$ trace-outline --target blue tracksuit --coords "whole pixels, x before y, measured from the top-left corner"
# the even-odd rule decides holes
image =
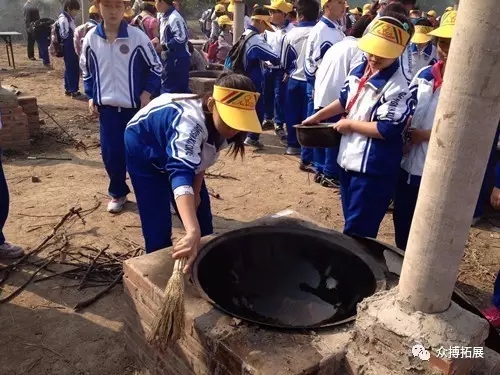
[[[206,125],[201,101],[189,95],[163,94],[139,111],[129,123],[125,133],[127,164],[137,201],[147,253],[171,246],[172,223],[169,203],[175,203],[172,194],[186,186],[192,186],[196,175],[203,172],[217,160],[220,149],[226,145],[214,128]],[[197,210],[197,214],[202,236],[211,234],[213,230],[209,195],[204,183],[200,193],[201,202]]]
[[[62,41],[63,57],[65,65],[65,70],[64,79],[66,92],[75,93],[79,91],[79,76],[80,70],[79,68],[78,57],[75,51],[73,41],[75,26],[74,19],[67,13],[63,11],[59,16],[56,22],[58,23],[59,29],[59,39]]]
[[[173,7],[162,15],[160,22],[160,42],[167,50],[162,53],[163,61],[163,71],[161,89],[161,93],[186,93],[190,92],[189,87],[189,78],[190,56],[188,45],[188,32],[186,23],[182,16]]]
[[[344,233],[376,238],[381,221],[384,217],[394,192],[402,156],[402,133],[412,109],[412,98],[397,59],[392,65],[374,75],[368,80],[348,115],[348,119],[367,122],[376,122],[378,131],[383,139],[371,138],[356,132],[343,135],[340,144],[338,158],[342,205],[345,221]],[[364,57],[362,63],[351,71],[341,92],[339,100],[343,108],[347,108],[357,93],[360,81],[366,69],[367,61]]]
[[[154,93],[160,90],[161,64],[150,40],[142,31],[122,21],[119,30],[117,39],[112,43],[108,42],[104,30],[103,23],[88,31],[84,39],[80,59],[80,64],[83,74],[85,92],[99,108],[100,118],[100,136],[103,161],[110,180],[109,193],[113,198],[119,198],[127,195],[130,191],[126,183],[126,173],[124,135],[125,127],[141,106],[140,96],[143,91]]]
[[[315,21],[302,21],[294,28],[289,31],[283,39],[281,57],[281,63],[289,77],[287,87],[285,120],[287,128],[287,143],[288,147],[299,148],[300,146],[297,140],[296,132],[293,126],[302,122],[307,116],[307,107],[308,103],[307,96],[307,88],[305,66],[307,38],[316,23]],[[312,163],[312,155],[307,159],[301,158],[304,163]]]
[[[257,90],[261,94],[256,105],[256,109],[259,120],[262,122],[264,118],[264,73],[263,62],[269,61],[273,64],[279,64],[279,58],[273,51],[256,28],[249,26],[245,31],[243,35],[247,35],[252,32],[258,33],[248,39],[244,47],[243,64],[245,71],[245,75],[251,79]],[[251,139],[258,140],[260,135],[252,133],[248,135]]]

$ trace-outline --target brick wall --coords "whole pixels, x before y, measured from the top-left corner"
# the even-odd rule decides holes
[[[19,105],[15,96],[12,97],[8,96],[0,96],[0,111],[2,123],[2,129],[0,129],[0,147],[3,149],[26,150],[30,145],[30,138],[28,124],[28,116],[24,113],[23,108]]]
[[[29,136],[32,138],[38,135],[40,131],[40,123],[39,112],[37,103],[37,99],[35,97],[27,96],[18,97],[18,104],[22,107],[24,112],[27,115],[28,121]]]

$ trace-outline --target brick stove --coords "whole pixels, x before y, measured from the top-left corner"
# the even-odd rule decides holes
[[[35,97],[18,97],[13,93],[5,89],[0,86],[0,111],[2,123],[2,128],[0,131],[0,146],[2,149],[25,150],[30,147],[30,139],[38,134],[40,130],[40,123],[38,111],[37,101]]]
[[[148,371],[150,375],[223,375],[260,374],[264,375],[325,374],[347,374],[343,362],[346,346],[352,338],[353,328],[352,324],[325,331],[299,333],[264,329],[241,322],[216,309],[206,301],[200,298],[196,290],[190,283],[186,281],[186,327],[184,337],[167,352],[159,352],[147,344],[146,340],[154,315],[159,308],[165,286],[172,272],[173,264],[170,248],[129,260],[124,264],[124,285],[128,308],[125,317],[125,337],[127,346],[134,355],[143,369]],[[249,224],[274,224],[283,217],[303,219],[296,213],[290,210]],[[303,222],[305,226],[315,226],[309,222]],[[204,238],[205,243],[211,238]]]

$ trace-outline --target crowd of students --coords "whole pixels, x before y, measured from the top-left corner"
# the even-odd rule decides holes
[[[314,181],[325,187],[339,189],[345,222],[344,233],[375,238],[390,204],[394,204],[393,219],[397,246],[405,251],[416,202],[455,23],[456,11],[448,9],[439,20],[431,10],[422,17],[415,17],[415,0],[381,0],[350,10],[344,0],[296,0],[294,4],[281,0],[272,0],[268,5],[254,7],[238,44],[242,53],[242,74],[224,73],[216,82],[213,92],[199,96],[188,93],[190,54],[187,25],[172,0],[143,1],[139,11],[134,12],[126,0],[95,0],[89,11],[90,21],[75,29],[74,18],[80,7],[78,0],[67,0],[56,24],[65,65],[65,91],[71,98],[80,96],[78,85],[81,70],[90,112],[99,116],[102,156],[109,179],[109,213],[118,213],[123,209],[130,191],[125,179],[128,170],[136,196],[147,253],[171,245],[171,204],[182,221],[187,233],[175,246],[175,257],[188,257],[187,270],[196,256],[201,237],[213,232],[209,197],[204,181],[204,171],[214,163],[223,148],[228,147],[232,156],[243,155],[245,145],[260,149],[264,147],[259,138],[262,129],[273,128],[285,148],[284,153],[300,157],[300,170],[315,173]],[[224,0],[203,14],[200,23],[209,40],[208,55],[213,62],[225,63],[232,46],[232,4]],[[312,149],[300,147],[293,125],[310,125],[329,121],[342,136],[339,147]],[[488,197],[493,208],[500,209],[500,164],[494,158],[498,140],[497,132],[473,221],[479,220]],[[0,256],[18,256],[21,250],[6,244],[0,246]],[[490,195],[489,180],[496,174],[495,186]]]

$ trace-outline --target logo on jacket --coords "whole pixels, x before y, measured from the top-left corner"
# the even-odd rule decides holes
[[[122,54],[128,54],[130,50],[128,45],[124,44],[120,45],[119,49]]]

